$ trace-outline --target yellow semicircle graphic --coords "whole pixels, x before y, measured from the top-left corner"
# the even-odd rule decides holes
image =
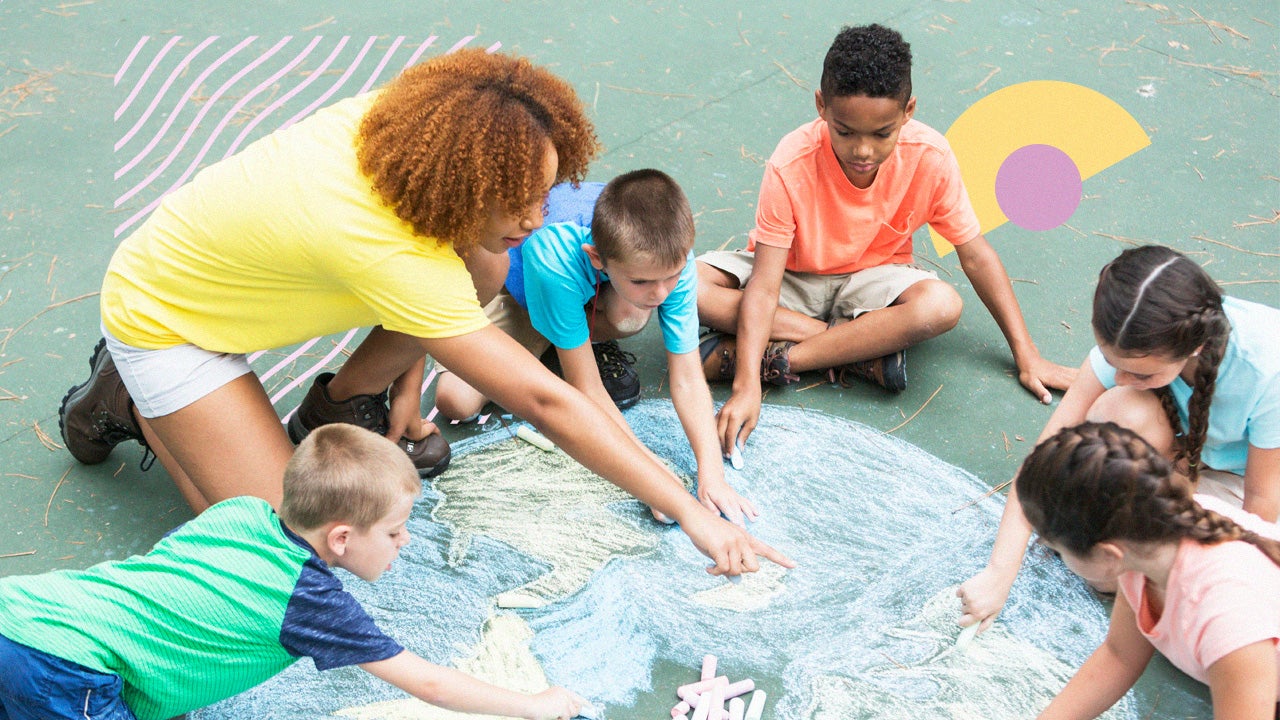
[[[958,117],[945,134],[959,164],[964,181],[984,234],[1010,221],[997,200],[996,179],[1003,163],[1014,152],[1031,145],[1049,146],[1061,151],[1074,162],[1082,181],[1150,145],[1150,139],[1136,120],[1116,102],[1092,89],[1068,82],[1042,80],[1019,83],[996,91],[974,103]],[[931,228],[930,235],[940,257],[952,252],[954,248]]]

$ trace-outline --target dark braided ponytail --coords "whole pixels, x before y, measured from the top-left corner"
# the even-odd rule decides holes
[[[1280,543],[1247,530],[1227,517],[1202,507],[1192,498],[1190,484],[1172,472],[1171,464],[1138,435],[1113,423],[1087,423],[1063,429],[1037,446],[1020,468],[1015,484],[1025,516],[1040,537],[1083,557],[1099,542],[1120,540],[1143,543],[1176,541],[1186,537],[1208,545],[1239,539],[1254,545],[1280,566]]]
[[[1092,326],[1100,341],[1129,356],[1160,355],[1181,361],[1199,353],[1185,427],[1169,387],[1160,388],[1157,393],[1177,440],[1174,460],[1179,468],[1185,464],[1187,476],[1194,482],[1198,480],[1201,454],[1208,429],[1209,410],[1220,365],[1231,329],[1222,306],[1222,291],[1203,269],[1187,257],[1167,247],[1151,245],[1127,250],[1102,269],[1094,296]]]

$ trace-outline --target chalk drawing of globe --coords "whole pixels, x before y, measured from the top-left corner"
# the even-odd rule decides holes
[[[751,530],[801,563],[789,573],[773,566],[737,585],[705,574],[704,561],[680,531],[656,524],[641,505],[557,451],[548,454],[516,439],[500,425],[455,446],[455,464],[424,493],[410,524],[414,538],[393,569],[374,585],[343,574],[343,580],[385,630],[427,658],[524,691],[562,684],[597,702],[611,720],[664,716],[675,700],[675,683],[692,681],[703,654],[713,653],[730,677],[752,677],[771,691],[766,717],[814,720],[857,718],[1022,718],[1035,716],[1105,635],[1107,611],[1059,562],[1032,551],[1000,621],[961,654],[953,650],[958,612],[952,588],[984,564],[1001,507],[979,480],[907,443],[851,421],[808,410],[766,406],[740,471],[727,470],[730,481],[764,513]],[[353,667],[320,673],[305,659],[264,686],[192,715],[196,718],[341,718],[415,720],[463,717],[416,702]],[[640,438],[684,476],[693,476],[693,459],[670,403],[644,400],[625,414]],[[1210,717],[1208,704],[1172,686],[1144,690],[1141,685],[1106,716],[1114,718]],[[497,600],[529,607],[500,609]]]

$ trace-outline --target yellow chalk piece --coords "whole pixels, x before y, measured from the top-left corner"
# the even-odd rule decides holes
[[[516,431],[516,436],[542,450],[549,452],[554,451],[556,447],[550,440],[528,426],[522,424]]]
[[[1018,83],[994,92],[975,103],[959,116],[945,134],[959,164],[964,182],[984,234],[1008,222],[996,199],[995,184],[998,171],[1009,154],[1027,145],[1040,144],[1056,147],[1073,160],[1083,181],[1148,146],[1150,139],[1135,118],[1116,102],[1092,89],[1068,82],[1043,80]],[[952,252],[954,248],[930,227],[931,238],[940,257]]]

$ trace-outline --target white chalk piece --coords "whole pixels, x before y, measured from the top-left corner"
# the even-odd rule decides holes
[[[744,720],[745,708],[745,702],[739,697],[734,697],[729,700],[728,711],[728,716],[729,720]]]
[[[748,678],[737,682],[731,683],[725,687],[724,696],[726,700],[738,697],[754,690],[755,686],[753,680]]]
[[[684,716],[692,709],[690,704],[686,701],[682,700],[671,709],[671,714],[673,718]]]
[[[767,697],[765,691],[761,690],[755,690],[750,701],[743,720],[761,720],[763,713]]]
[[[544,599],[515,591],[501,593],[495,597],[495,602],[497,607],[505,609],[524,609],[539,608],[545,606],[548,602]]]
[[[677,695],[683,697],[687,694],[692,693],[695,697],[703,692],[712,689],[713,685],[722,678],[727,682],[727,676],[719,676],[680,686],[677,689]]]
[[[982,622],[974,622],[973,624],[964,628],[958,635],[955,646],[956,650],[964,653],[976,635]]]
[[[580,708],[577,717],[584,718],[587,720],[601,720],[602,716],[597,708],[589,702],[586,702]]]
[[[673,720],[690,720],[690,719],[687,714],[682,713],[673,717]]]
[[[740,445],[735,444],[732,449],[730,456],[730,463],[732,468],[736,470],[741,470],[744,465],[744,461]]]
[[[702,681],[709,681],[714,679],[716,675],[717,657],[707,653],[702,660],[700,679]]]
[[[708,720],[708,714],[711,708],[712,703],[710,701],[711,691],[708,691],[699,697],[695,707],[694,713],[691,720]]]
[[[715,679],[708,702],[710,706],[708,713],[708,720],[721,720],[725,714],[725,692],[729,685],[727,677],[720,676]]]
[[[549,452],[554,451],[556,447],[551,441],[530,427],[522,424],[516,431],[517,437],[542,450]]]

